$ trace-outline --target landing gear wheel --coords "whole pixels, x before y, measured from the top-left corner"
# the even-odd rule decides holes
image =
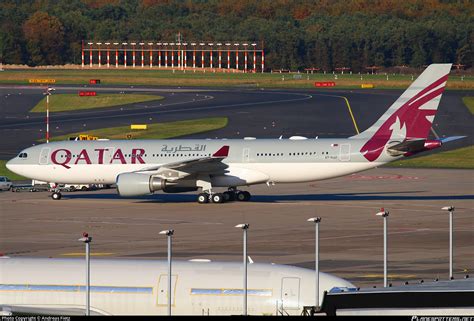
[[[60,192],[53,192],[51,196],[53,200],[60,200],[62,196],[62,194]]]
[[[199,204],[204,204],[209,202],[209,196],[205,193],[200,193],[198,196],[197,200]]]
[[[214,203],[223,203],[224,201],[224,195],[220,193],[216,193],[211,196],[211,201]]]
[[[225,202],[230,201],[234,201],[236,196],[235,192],[231,191],[227,191],[223,193]]]
[[[241,191],[237,193],[236,197],[238,201],[248,201],[250,199],[251,195],[249,192],[245,191]]]
[[[244,193],[245,197],[245,201],[249,201],[251,197],[251,194],[247,191],[242,192]]]

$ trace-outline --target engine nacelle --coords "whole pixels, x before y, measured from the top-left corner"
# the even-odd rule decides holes
[[[162,189],[162,179],[153,178],[151,175],[138,173],[124,173],[117,176],[116,183],[118,195],[126,197],[129,196],[140,196],[150,194],[158,190]]]
[[[162,190],[167,193],[178,193],[198,190],[194,181],[190,181],[170,182],[163,179],[146,174],[138,173],[125,173],[118,175],[116,181],[117,191],[120,196],[125,197],[139,196],[151,194],[157,191]]]
[[[195,187],[189,186],[190,187],[182,186],[180,185],[182,184],[171,185],[170,182],[166,182],[166,186],[161,190],[166,193],[180,193],[184,192],[197,191],[198,189],[198,187],[194,186]]]

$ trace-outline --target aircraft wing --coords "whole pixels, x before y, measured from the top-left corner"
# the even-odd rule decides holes
[[[228,155],[229,151],[229,146],[226,145],[222,147],[210,157],[204,157],[191,159],[183,161],[165,164],[160,166],[145,168],[136,172],[143,172],[150,173],[155,176],[170,180],[176,180],[188,176],[198,174],[211,174],[224,173],[228,165],[222,162]]]

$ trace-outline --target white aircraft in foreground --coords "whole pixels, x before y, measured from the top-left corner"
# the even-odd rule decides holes
[[[47,182],[77,184],[116,184],[120,196],[130,197],[150,194],[160,190],[167,193],[175,193],[199,190],[198,203],[219,203],[229,200],[247,201],[251,195],[245,191],[239,191],[237,187],[257,184],[292,183],[314,181],[337,177],[373,168],[398,159],[441,146],[443,142],[458,138],[454,137],[442,140],[429,140],[428,137],[452,64],[431,64],[392,105],[375,124],[360,134],[344,139],[267,139],[193,140],[189,139],[161,140],[66,141],[43,144],[25,149],[6,164],[7,168],[22,176]],[[214,187],[225,187],[229,190],[220,194],[214,191]],[[58,190],[52,194],[53,200],[62,198]]]
[[[0,312],[4,315],[12,314],[85,315],[85,272],[84,259],[0,258]],[[91,314],[137,315],[167,315],[168,269],[167,261],[101,259],[91,261]],[[173,263],[171,298],[172,304],[172,314],[183,315],[238,315],[243,313],[242,263],[222,262],[178,262]],[[315,294],[315,272],[312,270],[283,265],[250,263],[248,267],[248,315],[300,315],[304,306],[314,306]],[[340,278],[320,272],[320,301],[325,290],[335,292],[356,290],[355,286]]]

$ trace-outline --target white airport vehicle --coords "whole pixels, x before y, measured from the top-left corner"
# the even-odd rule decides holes
[[[432,64],[425,70],[379,119],[375,124],[360,134],[344,139],[244,139],[210,140],[183,139],[163,140],[67,141],[43,144],[25,149],[6,164],[10,170],[24,176],[56,183],[83,184],[116,184],[118,193],[125,198],[150,194],[160,190],[167,193],[176,193],[200,190],[197,199],[199,203],[221,203],[228,200],[248,201],[251,196],[247,191],[240,191],[239,187],[256,184],[295,183],[328,179],[370,169],[401,158],[440,147],[443,143],[460,137],[431,140],[428,138],[452,64]],[[61,199],[61,194],[56,190],[52,195],[53,199]],[[216,187],[228,188],[224,193],[214,191]]]
[[[65,184],[65,188],[69,189],[71,191],[87,191],[91,189],[91,185],[87,184]]]
[[[4,176],[0,176],[0,190],[10,190],[12,186],[12,183],[8,177]]]
[[[0,310],[23,314],[83,315],[85,311],[85,259],[0,258]],[[168,303],[168,261],[115,259],[92,259],[90,268],[91,286],[90,306],[91,314],[118,315],[166,315]],[[243,263],[225,262],[211,262],[204,260],[195,261],[174,261],[172,267],[172,315],[239,315],[243,313]],[[284,265],[252,263],[248,265],[248,315],[301,315],[304,306],[315,306],[315,274],[313,270]],[[333,289],[349,291],[355,290],[355,286],[346,280],[320,272],[320,299],[324,292]]]

